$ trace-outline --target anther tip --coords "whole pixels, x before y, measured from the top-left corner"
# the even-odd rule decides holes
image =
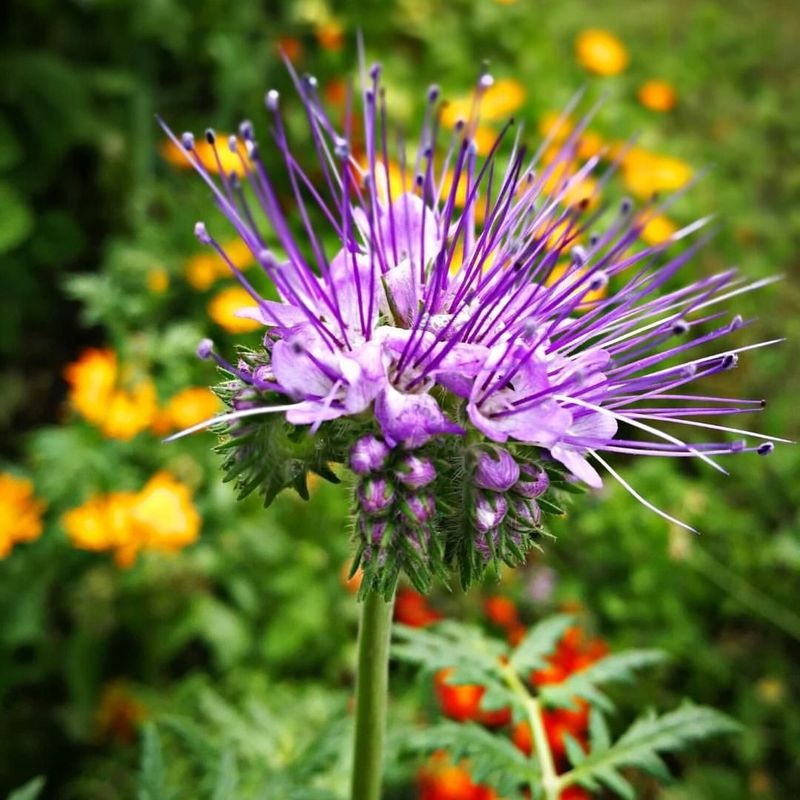
[[[207,230],[205,223],[199,220],[194,227],[194,233],[197,238],[201,243],[206,244],[210,244],[212,240]]]
[[[764,456],[771,454],[774,450],[774,442],[765,442],[757,447],[757,452],[759,455]]]
[[[214,145],[216,138],[214,130],[208,127],[205,132],[205,138],[209,145]]]
[[[213,341],[209,338],[203,338],[197,346],[196,352],[198,357],[204,360],[210,358],[214,345]]]

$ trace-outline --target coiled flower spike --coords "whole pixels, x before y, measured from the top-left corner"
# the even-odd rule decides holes
[[[519,135],[506,147],[513,121],[507,124],[484,159],[474,145],[482,98],[493,79],[485,71],[476,83],[472,113],[446,137],[441,132],[439,89],[430,87],[415,157],[408,159],[401,141],[394,156],[380,66],[366,70],[361,53],[361,112],[349,110],[340,132],[319,102],[316,79],[289,71],[307,117],[320,178],[310,177],[289,145],[277,91],[265,95],[274,140],[297,213],[290,223],[250,121],[225,146],[207,131],[208,144],[238,153],[242,168],[214,179],[196,154],[193,135],[171,136],[206,182],[220,210],[252,252],[277,291],[278,300],[262,298],[202,222],[195,227],[199,240],[217,250],[254,302],[239,312],[264,324],[263,345],[230,364],[205,341],[197,352],[216,361],[229,377],[221,391],[231,411],[183,433],[214,425],[226,435],[227,469],[244,493],[260,487],[268,499],[288,485],[303,491],[308,470],[333,478],[327,462],[351,463],[358,474],[356,535],[366,579],[361,586],[390,593],[401,569],[424,591],[433,576],[457,562],[465,584],[498,560],[516,564],[532,544],[542,511],[554,507],[545,494],[567,481],[600,488],[603,469],[660,516],[687,527],[640,496],[605,459],[607,453],[697,458],[720,470],[716,455],[771,450],[766,436],[700,419],[759,410],[764,403],[689,392],[688,385],[736,367],[740,353],[774,343],[764,342],[704,354],[711,345],[749,322],[723,312],[723,303],[770,281],[745,282],[734,269],[679,285],[679,275],[704,241],[695,239],[707,219],[682,228],[661,245],[641,246],[640,235],[647,218],[671,202],[636,213],[626,200],[608,225],[592,233],[599,218],[590,197],[571,202],[575,187],[600,168],[600,155],[572,170],[588,116],[571,131],[552,160],[542,161],[550,140],[530,156]],[[691,443],[663,429],[668,424],[715,434],[709,442]],[[353,153],[352,131],[363,126],[364,153]],[[322,226],[338,241],[335,252],[323,245]],[[269,248],[261,227],[266,223],[278,245]],[[597,181],[602,188],[616,167],[613,163]],[[683,241],[677,255],[665,251]]]

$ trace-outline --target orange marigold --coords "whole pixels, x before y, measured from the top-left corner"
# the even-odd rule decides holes
[[[30,480],[2,472],[0,476],[0,558],[6,557],[16,543],[32,541],[38,538],[43,530],[41,517],[45,504],[34,497],[33,485]]]
[[[651,110],[659,112],[667,112],[673,109],[677,104],[677,94],[673,86],[668,82],[661,80],[651,80],[644,83],[639,89],[637,95],[639,100],[642,105]]]
[[[576,39],[576,54],[578,62],[587,70],[596,74],[604,76],[610,76],[619,74],[626,68],[629,59],[627,51],[621,41],[609,31],[600,29],[590,29],[582,32]]]
[[[231,286],[220,291],[209,303],[208,310],[210,317],[219,325],[230,333],[242,333],[254,331],[263,327],[261,323],[255,320],[244,317],[238,316],[237,312],[246,307],[255,308],[255,302],[245,289],[239,286]]]

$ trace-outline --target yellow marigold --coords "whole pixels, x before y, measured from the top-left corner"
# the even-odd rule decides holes
[[[118,368],[116,354],[110,349],[89,349],[84,352],[77,361],[70,364],[65,368],[64,374],[70,388],[69,399],[72,406],[88,421],[98,424],[104,419],[111,396],[115,388]]]
[[[132,510],[132,516],[143,548],[169,552],[178,550],[197,540],[200,527],[200,517],[193,504],[190,490],[187,486],[174,478],[170,473],[161,471],[152,477],[135,499]]]
[[[66,512],[62,518],[62,523],[69,539],[75,547],[93,551],[113,550],[135,544],[138,538],[131,513],[137,495],[132,492],[114,492],[109,494],[96,496],[77,507]]]
[[[187,280],[196,290],[205,291],[218,279],[231,274],[229,266],[217,253],[205,251],[192,256],[185,264],[184,273]],[[227,242],[222,245],[224,251],[233,264],[240,269],[245,269],[254,263],[254,257],[250,249],[245,242],[238,238]]]
[[[580,137],[577,144],[577,155],[579,159],[586,160],[600,154],[603,150],[605,146],[602,137],[595,132],[587,130]]]
[[[155,432],[162,436],[172,430],[182,430],[211,417],[220,410],[221,406],[218,398],[207,387],[189,387],[175,394],[157,416],[153,425]]]
[[[107,437],[127,440],[149,427],[155,416],[157,408],[156,390],[151,380],[144,378],[131,383],[125,388],[119,386],[120,371],[116,355],[111,349],[89,349],[82,354],[77,361],[66,366],[64,374],[69,386],[69,402],[81,416],[99,427]]]
[[[677,226],[669,219],[663,215],[650,215],[644,222],[641,234],[641,239],[651,245],[659,245],[669,240],[672,235],[676,232]]]
[[[623,157],[622,166],[623,181],[632,193],[640,197],[649,197],[658,192],[669,192],[677,190],[686,185],[692,179],[692,170],[690,166],[680,159],[651,153],[640,148],[633,148]]]
[[[217,133],[214,147],[203,137],[196,140],[194,150],[196,155],[206,170],[213,174],[218,174],[221,166],[223,172],[227,175],[233,172],[241,177],[246,173],[243,165],[250,165],[244,144],[237,139],[237,152],[232,152],[228,144],[229,134],[225,133]],[[181,168],[191,168],[192,164],[185,149],[168,138],[161,146],[161,155],[172,165]],[[216,147],[216,157],[213,151]]]
[[[152,381],[144,378],[129,390],[118,389],[112,395],[104,417],[99,426],[104,435],[112,439],[128,440],[150,427],[157,413],[157,395],[155,387]]]
[[[677,103],[677,94],[673,86],[668,82],[661,80],[651,80],[644,83],[639,89],[637,95],[639,100],[642,105],[651,110],[659,112],[667,112],[673,109]]]
[[[503,120],[523,105],[526,94],[524,86],[518,81],[513,79],[502,78],[496,80],[483,94],[480,107],[480,117],[482,121],[489,122]],[[469,94],[449,101],[442,109],[442,123],[448,127],[453,127],[461,119],[468,120],[473,104],[473,96]]]
[[[41,515],[45,504],[34,497],[33,485],[30,480],[2,472],[0,476],[0,558],[6,557],[16,543],[32,541],[38,538],[42,531]]]
[[[629,59],[627,51],[621,41],[609,31],[600,29],[590,29],[580,33],[576,40],[576,53],[578,62],[587,70],[596,74],[604,76],[612,76],[620,73],[626,68]]]
[[[263,327],[260,323],[254,320],[237,316],[236,312],[243,308],[255,306],[254,300],[245,289],[239,286],[233,286],[222,290],[214,296],[208,306],[208,313],[215,322],[226,330],[232,333],[241,333],[253,331]]]

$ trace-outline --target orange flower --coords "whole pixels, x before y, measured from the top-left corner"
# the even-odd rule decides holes
[[[574,126],[574,122],[571,118],[567,117],[562,118],[562,114],[555,111],[547,111],[542,117],[539,122],[539,131],[542,136],[546,138],[551,137],[554,143],[559,143],[565,140],[571,132]]]
[[[609,31],[598,29],[590,29],[583,32],[577,37],[575,47],[578,62],[587,70],[596,74],[604,76],[610,76],[619,74],[626,68],[629,59],[626,49],[620,40]]]
[[[424,627],[438,621],[442,618],[440,614],[430,607],[426,598],[410,587],[403,587],[398,590],[395,601],[394,616],[395,621],[413,627]]]
[[[554,756],[558,759],[563,757],[567,751],[564,738],[567,733],[583,744],[588,729],[589,707],[584,701],[576,701],[578,710],[562,709],[547,710],[542,712],[542,719],[549,746]],[[533,740],[529,724],[525,721],[516,724],[512,732],[512,741],[518,748],[528,756],[533,752]]]
[[[227,175],[233,173],[242,178],[251,167],[244,144],[236,137],[236,152],[231,150],[229,144],[230,134],[217,132],[215,136],[215,142],[213,146],[205,137],[195,140],[194,154],[206,170],[213,174],[223,173]],[[192,154],[168,138],[162,144],[160,150],[165,160],[175,167],[187,169],[194,168],[191,160]]]
[[[148,378],[142,378],[134,382],[128,381],[128,388],[121,388],[118,384],[121,377],[116,355],[112,350],[89,349],[82,354],[78,360],[65,368],[65,377],[69,385],[69,400],[72,407],[86,419],[99,427],[105,435],[111,438],[127,440],[149,427],[155,417],[157,409],[157,398],[154,383]]]
[[[548,659],[549,663],[547,667],[532,674],[531,679],[534,684],[539,685],[560,683],[570,675],[587,667],[603,658],[609,652],[606,644],[600,639],[585,640],[583,630],[574,626],[567,630],[555,653]]]
[[[428,761],[418,774],[419,800],[499,800],[495,792],[488,787],[478,785],[473,782],[467,767],[467,761],[457,765],[453,764],[448,755],[442,751],[437,751]]]
[[[651,80],[644,83],[639,89],[637,95],[639,100],[642,105],[651,110],[659,112],[667,112],[673,110],[677,103],[677,94],[672,85],[665,81],[661,80]]]
[[[279,37],[276,47],[279,54],[284,54],[289,61],[293,63],[297,62],[302,57],[303,48],[302,44],[298,38],[289,36]]]
[[[483,686],[472,684],[453,684],[448,681],[454,671],[453,667],[437,671],[434,680],[434,685],[438,700],[443,713],[450,718],[460,722],[473,721],[492,727],[503,726],[511,720],[511,712],[509,708],[504,708],[493,710],[485,710],[481,708],[481,701],[486,690]]]
[[[492,623],[502,628],[512,629],[519,625],[519,619],[516,605],[508,598],[499,595],[496,595],[485,598],[483,605],[483,609],[486,616]]]
[[[6,557],[16,543],[33,541],[41,535],[42,529],[41,515],[44,509],[44,503],[35,498],[31,480],[0,472],[0,558]]]
[[[114,550],[129,545],[135,537],[131,516],[131,510],[137,496],[132,492],[114,492],[109,494],[93,497],[80,506],[66,512],[62,518],[62,524],[73,545],[78,548],[94,551]]]
[[[103,740],[109,740],[124,744],[131,744],[136,740],[139,727],[148,714],[144,705],[138,701],[123,681],[114,681],[105,685],[102,689],[98,706],[95,715],[95,727],[99,738]]]
[[[231,272],[229,265],[215,252],[204,251],[193,256],[185,263],[184,272],[187,281],[196,289],[203,291],[207,290],[218,278],[230,276]],[[234,266],[242,270],[252,265],[255,260],[251,250],[242,239],[236,238],[223,244],[222,248]]]
[[[329,20],[317,26],[315,33],[317,39],[323,49],[331,51],[336,51],[340,50],[344,42],[344,28],[341,23],[335,20]]]
[[[623,158],[622,165],[623,179],[627,187],[637,196],[647,198],[658,192],[678,190],[687,184],[692,176],[692,169],[683,161],[677,158],[657,155],[639,148],[632,148]]]
[[[258,321],[237,315],[237,312],[246,307],[255,308],[254,300],[246,290],[239,286],[232,286],[222,290],[213,297],[208,307],[208,312],[213,321],[231,333],[243,333],[253,331],[263,327]]]
[[[350,576],[351,568],[351,562],[347,561],[342,565],[340,572],[340,580],[342,584],[349,593],[355,594],[359,591],[363,578],[363,571],[360,566],[352,576]]]
[[[582,279],[588,274],[586,268],[563,263],[555,265],[545,281],[545,285],[552,286],[558,283],[560,284],[559,292],[574,284],[577,285],[575,292],[583,298],[578,306],[576,310],[583,311],[591,309],[593,305],[607,297],[608,289],[606,284],[590,289],[590,281]]]
[[[166,270],[160,267],[149,270],[147,274],[147,286],[149,291],[155,294],[162,294],[169,288],[169,276]]]
[[[181,430],[208,419],[221,410],[221,403],[215,394],[205,387],[190,387],[180,391],[172,397],[158,414],[153,424],[153,429],[158,435],[163,435],[173,430]]]

